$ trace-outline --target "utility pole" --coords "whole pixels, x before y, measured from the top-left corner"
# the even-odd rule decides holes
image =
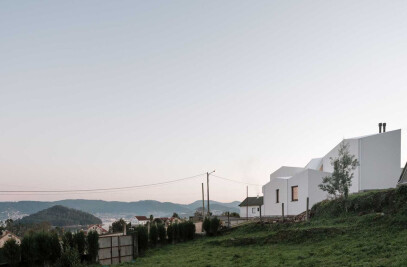
[[[246,214],[246,218],[248,222],[248,209],[249,205],[248,190],[248,186],[246,186],[247,199]]]
[[[203,220],[205,218],[204,203],[204,183],[202,183],[202,214]]]
[[[209,172],[211,173],[207,172],[207,205],[208,213],[207,213],[210,218],[210,205],[209,201],[210,203],[209,190],[209,176],[210,174],[215,172],[215,170],[211,172]]]

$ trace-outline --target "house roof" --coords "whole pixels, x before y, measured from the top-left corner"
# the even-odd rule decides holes
[[[243,202],[238,205],[240,206],[259,206],[263,205],[263,197],[250,197],[246,198]]]
[[[94,225],[90,225],[88,229],[95,227],[99,228],[99,230],[100,228],[102,232],[107,232],[105,233],[109,232],[100,225],[96,224]]]
[[[149,220],[146,216],[135,216],[136,219],[140,221]]]

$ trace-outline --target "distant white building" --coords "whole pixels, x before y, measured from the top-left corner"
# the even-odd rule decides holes
[[[130,221],[130,222],[132,226],[137,225],[145,225],[151,220],[145,216],[134,216]]]
[[[339,143],[323,157],[312,159],[304,168],[296,167],[281,167],[270,175],[270,182],[264,185],[262,189],[264,198],[264,214],[267,216],[282,215],[282,203],[284,203],[284,213],[287,215],[298,215],[306,210],[306,200],[309,196],[309,207],[327,198],[327,193],[319,189],[318,185],[322,183],[323,177],[331,175],[333,171],[330,158],[334,158],[338,156]],[[397,130],[366,136],[346,139],[342,141],[348,144],[350,153],[355,156],[360,165],[355,169],[350,193],[358,192],[367,190],[393,188],[396,187],[401,171],[400,165],[401,161],[401,130]]]
[[[265,214],[264,213],[263,197],[247,197],[243,202],[239,204],[240,210],[240,217],[243,218],[249,217],[250,218],[256,217],[260,217],[260,211],[263,216]]]
[[[86,233],[88,233],[92,231],[96,231],[99,235],[107,234],[109,232],[100,225],[94,224],[96,225],[90,225],[87,230]]]
[[[6,231],[0,232],[0,248],[3,248],[4,244],[9,240],[12,239],[16,240],[16,242],[19,246],[21,243],[21,239],[17,236],[10,232],[6,230]]]

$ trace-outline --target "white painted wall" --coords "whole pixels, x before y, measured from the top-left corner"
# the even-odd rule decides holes
[[[321,184],[324,177],[329,176],[332,174],[328,172],[323,172],[312,170],[308,170],[308,190],[309,204],[309,208],[311,209],[313,205],[319,202],[328,198],[329,196],[326,192],[319,189],[319,184]]]
[[[401,163],[401,130],[397,130],[366,137],[361,139],[360,176],[360,190],[382,189],[395,188],[400,177],[401,173],[400,169]]]
[[[263,192],[264,207],[266,216],[281,215],[282,211],[282,202],[286,203],[287,195],[287,191],[288,179],[280,178],[273,178],[270,182],[263,186],[262,190]],[[280,197],[279,198],[280,202],[276,204],[276,189],[279,189],[279,193]],[[285,203],[284,211],[285,209],[285,215],[287,212],[287,206]]]
[[[260,211],[259,206],[249,206],[248,209],[249,218],[258,217],[260,217]],[[246,218],[246,212],[247,208],[246,206],[242,206],[241,208],[240,206],[240,217],[242,218]],[[264,205],[262,205],[261,207],[262,217],[264,214]]]
[[[283,166],[281,167],[271,174],[270,175],[270,181],[275,178],[284,177],[290,177],[304,170],[304,168],[296,167],[291,167]]]

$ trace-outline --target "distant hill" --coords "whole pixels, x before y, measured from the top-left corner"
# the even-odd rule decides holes
[[[51,207],[57,205],[61,205],[66,207],[73,208],[99,216],[101,214],[121,214],[148,215],[152,214],[155,216],[171,216],[175,212],[182,216],[186,216],[193,215],[195,210],[202,206],[202,199],[189,204],[180,204],[168,202],[162,202],[151,200],[146,200],[134,202],[105,201],[101,200],[89,200],[77,199],[75,200],[65,200],[50,202],[29,201],[9,202],[0,202],[0,220],[4,220],[13,215],[28,215]],[[227,203],[218,202],[214,201],[210,201],[210,205],[211,211],[215,211],[219,213],[226,211],[235,212],[239,212],[238,201]],[[205,200],[205,209],[208,203]]]
[[[53,226],[62,226],[81,225],[100,224],[103,222],[98,218],[91,214],[78,210],[65,207],[60,205],[57,205],[22,218],[16,221],[16,223],[27,224],[39,223],[44,222],[49,222]]]

